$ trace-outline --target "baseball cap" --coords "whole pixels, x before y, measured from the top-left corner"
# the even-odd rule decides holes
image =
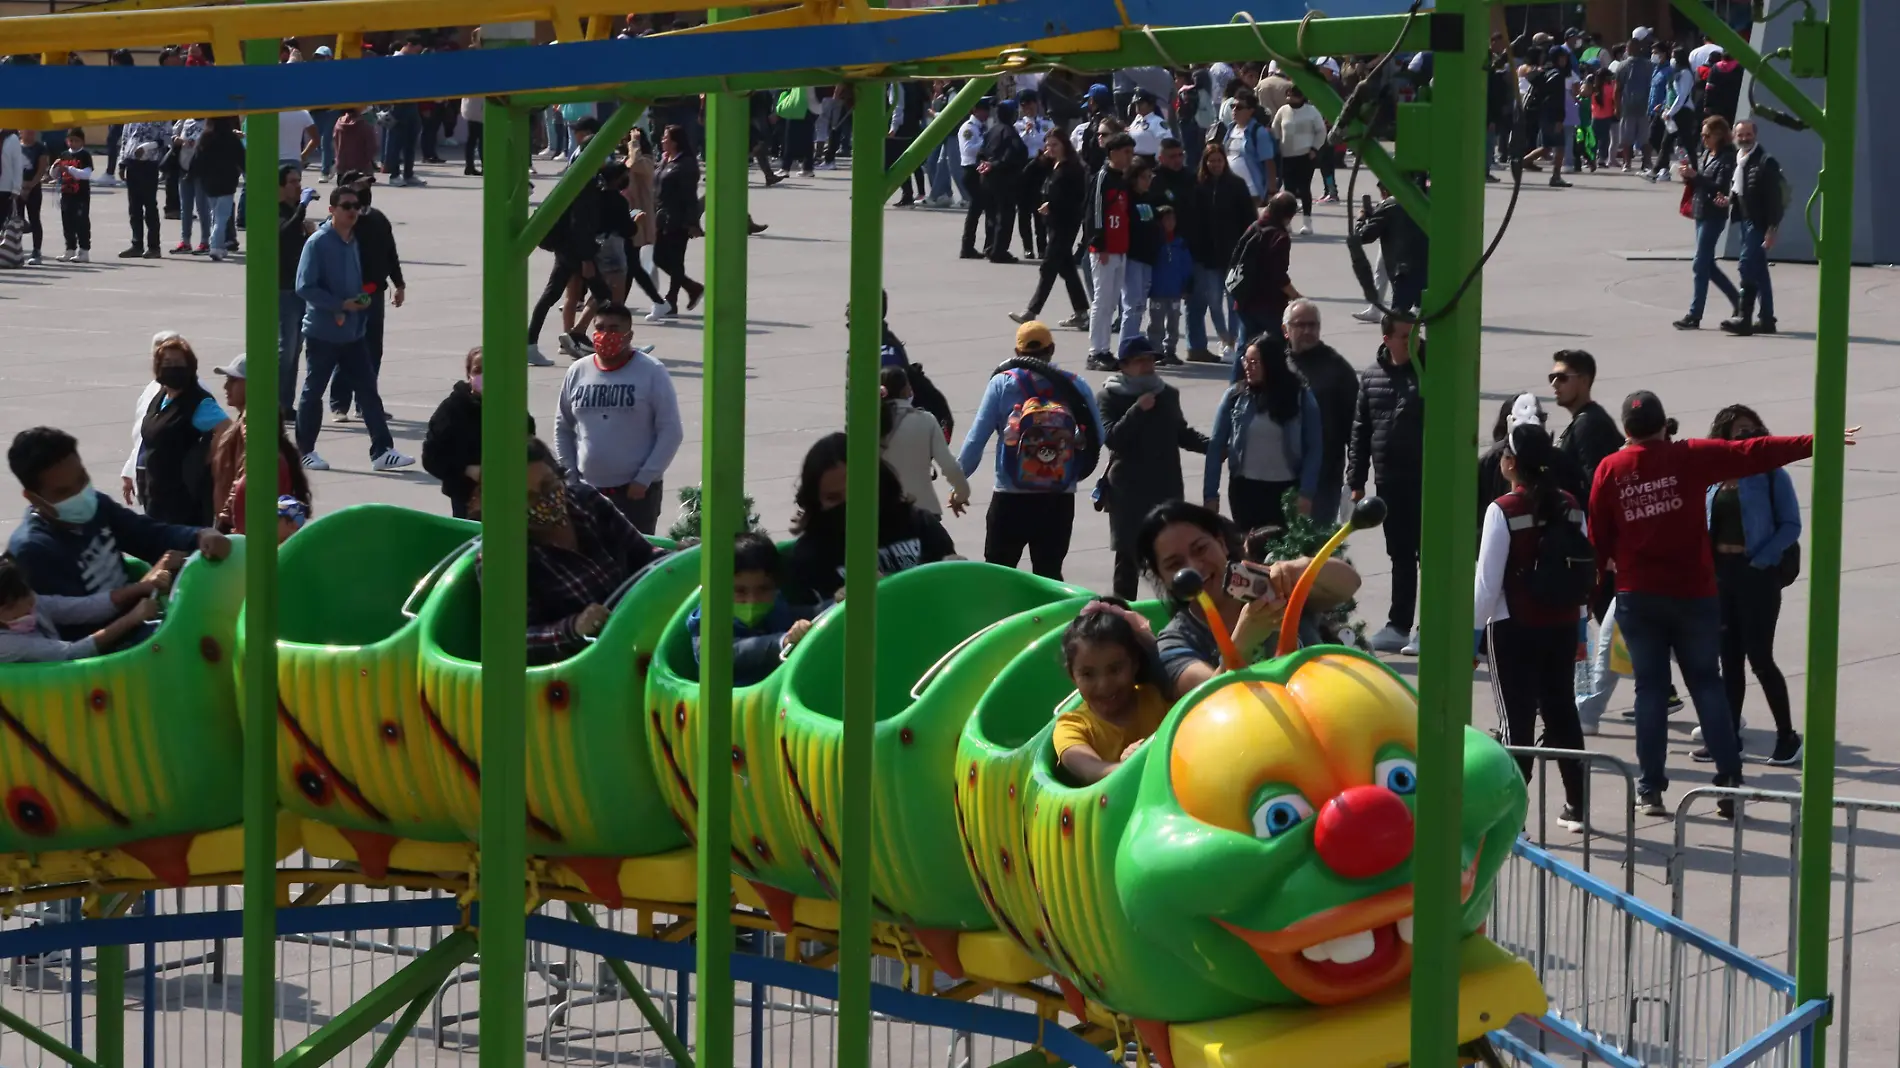
[[[1021,325],[1016,333],[1015,344],[1015,351],[1020,355],[1041,358],[1045,358],[1054,351],[1054,341],[1050,330],[1043,322],[1033,320]]]
[[[366,180],[372,184],[376,183],[376,178],[373,173],[360,170],[351,170],[340,175],[337,182],[338,186],[350,186]]]
[[[993,97],[989,96],[983,96],[977,100],[972,109],[990,109],[994,107],[995,101]]]
[[[315,54],[320,56],[329,57],[333,57],[334,53],[330,46],[324,45],[315,49]]]
[[[230,378],[242,380],[246,379],[246,354],[240,353],[226,365],[214,368],[214,373]]]
[[[1108,97],[1112,96],[1111,91],[1107,85],[1100,83],[1096,83],[1091,85],[1088,91],[1088,97]]]
[[[1144,356],[1152,357],[1157,355],[1157,351],[1153,343],[1144,335],[1137,335],[1130,338],[1121,345],[1119,352],[1119,359],[1124,360]]]
[[[1019,104],[1039,102],[1039,97],[1037,91],[1033,89],[1022,89],[1016,95],[1015,99]]]
[[[1627,395],[1621,409],[1621,424],[1626,434],[1633,438],[1648,438],[1664,430],[1667,423],[1667,416],[1660,398],[1652,391],[1640,390]]]
[[[1632,31],[1631,38],[1634,41],[1643,41],[1648,39],[1653,32],[1652,28],[1645,26],[1639,26]]]

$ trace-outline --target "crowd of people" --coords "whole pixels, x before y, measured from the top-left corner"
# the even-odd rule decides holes
[[[1385,620],[1364,642],[1378,653],[1416,656],[1427,328],[1415,326],[1427,281],[1428,239],[1389,189],[1353,208],[1353,236],[1379,251],[1371,304],[1354,317],[1380,325],[1378,349],[1359,367],[1324,340],[1320,306],[1293,283],[1293,250],[1318,205],[1337,203],[1344,153],[1315,107],[1276,64],[1217,64],[1090,85],[1074,124],[1054,121],[1051,89],[1040,76],[1014,76],[904,179],[897,206],[963,204],[960,256],[1039,267],[1008,358],[995,368],[956,448],[956,413],[885,322],[878,523],[880,575],[962,555],[943,518],[965,512],[980,467],[993,478],[980,559],[1061,579],[1081,494],[1108,517],[1114,595],[1094,602],[1064,635],[1063,655],[1083,700],[1056,731],[1059,763],[1077,780],[1101,778],[1153,731],[1171,702],[1221,669],[1223,644],[1263,656],[1305,560],[1261,560],[1255,547],[1298,515],[1330,524],[1371,491],[1382,499],[1393,586]],[[1671,660],[1679,664],[1718,783],[1740,784],[1743,669],[1753,669],[1777,728],[1771,763],[1793,764],[1801,752],[1772,645],[1781,592],[1798,568],[1799,507],[1782,466],[1810,454],[1812,438],[1774,438],[1750,408],[1724,408],[1705,438],[1683,439],[1653,393],[1631,393],[1615,418],[1591,395],[1599,368],[1589,352],[1558,351],[1547,384],[1572,421],[1554,437],[1536,394],[1507,399],[1477,470],[1481,512],[1474,614],[1509,742],[1580,749],[1596,730],[1617,678],[1611,654],[1622,636],[1635,678],[1641,804],[1661,813]],[[698,113],[669,100],[616,150],[540,241],[554,262],[528,323],[528,362],[553,366],[537,339],[558,304],[565,369],[547,445],[528,418],[529,648],[538,661],[569,656],[605,624],[611,594],[647,563],[684,423],[667,366],[634,342],[636,284],[661,324],[703,297],[684,264],[702,215]],[[169,331],[155,336],[118,497],[93,489],[71,436],[44,426],[16,434],[8,460],[32,508],[0,566],[0,660],[68,660],[139,640],[184,551],[225,552],[224,532],[243,532],[244,355],[222,367],[224,405],[203,384],[191,342]],[[307,472],[329,469],[316,447],[325,418],[364,422],[373,471],[404,469],[378,389],[385,316],[407,298],[393,224],[372,201],[376,185],[411,186],[451,132],[465,145],[465,173],[479,174],[480,101],[287,116],[278,173],[280,328],[279,537],[289,537],[314,510]],[[1681,328],[1698,327],[1710,283],[1735,303],[1731,334],[1775,331],[1765,256],[1786,206],[1785,183],[1727,94],[1732,61],[1667,46],[1645,30],[1607,50],[1581,34],[1493,43],[1493,158],[1527,168],[1638,167],[1653,179],[1677,172],[1697,234],[1694,300]],[[58,183],[69,260],[87,257],[90,185],[124,181],[133,240],[122,256],[161,258],[160,219],[178,219],[177,255],[219,259],[237,247],[243,146],[234,122],[216,118],[116,127],[100,169],[74,130],[60,154],[20,156],[32,133],[0,142],[0,219]],[[750,531],[736,545],[734,646],[740,683],[761,679],[843,592],[846,438],[833,432],[812,443],[798,475],[789,551]],[[754,95],[754,156],[768,185],[828,167],[850,150],[846,87]],[[483,352],[477,347],[429,422],[420,457],[458,518],[481,516]],[[885,156],[894,162],[954,96],[954,84],[893,83]],[[545,111],[541,158],[573,157],[600,132],[604,109],[577,104]],[[1232,379],[1209,418],[1195,418],[1161,368],[1226,361]],[[1165,580],[1186,568],[1201,573],[1228,635]],[[1099,388],[1060,364],[1054,327],[1081,332],[1084,369],[1109,373]],[[1743,234],[1740,290],[1714,264],[1716,241],[1732,220]],[[1336,560],[1318,576],[1320,606],[1351,599],[1360,576]],[[1146,577],[1170,604],[1160,633],[1129,607]],[[1562,761],[1566,825],[1583,826],[1582,768]],[[1350,58],[1316,68],[1346,93],[1371,70]],[[1060,277],[1072,314],[1051,325],[1040,317]],[[1181,452],[1202,457],[1200,496],[1187,498]],[[139,582],[125,582],[123,553],[158,562]],[[1574,685],[1579,640],[1592,647],[1587,686]],[[1428,89],[1429,54],[1407,68]],[[163,61],[208,59],[196,45]],[[1341,638],[1303,624],[1303,641]]]

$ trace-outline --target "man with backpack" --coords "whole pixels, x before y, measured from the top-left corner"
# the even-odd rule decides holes
[[[1241,235],[1234,249],[1225,282],[1226,293],[1232,298],[1240,319],[1240,335],[1233,364],[1232,381],[1240,381],[1242,356],[1249,341],[1263,333],[1280,332],[1288,303],[1302,296],[1290,279],[1291,234],[1288,227],[1300,208],[1295,195],[1282,191],[1269,197],[1254,223]]]
[[[1773,245],[1788,202],[1786,182],[1777,160],[1759,145],[1756,122],[1745,118],[1734,125],[1733,136],[1737,151],[1734,179],[1725,199],[1741,240],[1738,268],[1742,290],[1737,316],[1720,324],[1721,330],[1739,337],[1756,333],[1776,334],[1771,275],[1765,258]],[[1757,299],[1760,303],[1760,321],[1753,320]]]
[[[986,518],[985,561],[1007,567],[1017,567],[1027,547],[1035,574],[1058,580],[1071,542],[1077,485],[1097,467],[1102,445],[1102,419],[1090,386],[1080,376],[1052,365],[1055,348],[1049,328],[1038,320],[1022,324],[1016,334],[1015,357],[996,368],[957,458],[966,477],[976,472],[992,435],[1000,435],[995,455],[995,488]]]

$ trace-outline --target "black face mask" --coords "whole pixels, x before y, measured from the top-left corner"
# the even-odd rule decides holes
[[[181,390],[189,387],[196,381],[195,376],[191,369],[187,367],[172,366],[161,368],[156,377],[156,381],[162,386],[171,390]]]

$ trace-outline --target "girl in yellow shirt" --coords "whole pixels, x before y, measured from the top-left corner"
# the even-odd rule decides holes
[[[1079,785],[1087,785],[1107,776],[1158,730],[1170,707],[1156,679],[1154,638],[1147,621],[1120,599],[1104,598],[1091,602],[1065,630],[1062,645],[1066,667],[1084,702],[1079,708],[1059,715],[1052,738],[1060,768]]]

